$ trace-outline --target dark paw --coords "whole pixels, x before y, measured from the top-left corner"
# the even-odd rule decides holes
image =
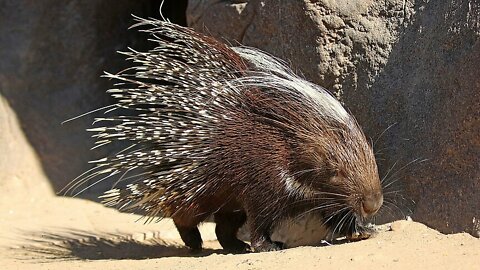
[[[261,252],[276,251],[281,250],[285,247],[284,243],[275,241],[276,242],[268,242],[266,241],[258,245],[254,246],[253,250],[255,251],[253,252]]]
[[[250,245],[240,240],[236,239],[235,240],[228,243],[228,245],[222,245],[223,249],[228,252],[235,253],[247,253],[252,251]]]
[[[200,247],[189,247],[187,246],[190,253],[193,254],[197,254],[201,253],[202,249],[201,245]]]

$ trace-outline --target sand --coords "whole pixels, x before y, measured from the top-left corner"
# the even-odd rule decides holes
[[[122,213],[87,200],[59,197],[49,194],[10,192],[7,197],[0,199],[0,269],[128,269],[303,269],[480,269],[480,240],[464,233],[449,235],[442,234],[419,223],[411,221],[399,221],[382,226],[377,236],[367,240],[330,246],[307,246],[288,249],[276,252],[252,254],[224,254],[214,236],[214,224],[206,223],[200,227],[206,250],[200,254],[192,255],[183,246],[171,221],[167,219],[160,222],[145,225],[140,221],[136,222],[139,216]]]

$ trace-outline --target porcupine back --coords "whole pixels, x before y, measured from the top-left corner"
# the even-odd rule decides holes
[[[225,87],[225,83],[238,77],[240,72],[246,68],[238,55],[224,45],[211,38],[199,34],[187,28],[160,20],[135,18],[139,22],[132,27],[139,28],[150,35],[150,40],[157,43],[156,47],[148,52],[138,52],[132,49],[127,52],[120,52],[137,65],[117,74],[106,73],[106,77],[116,80],[115,87],[107,91],[116,101],[115,110],[122,111],[116,115],[94,119],[101,126],[88,130],[96,133],[93,137],[97,139],[96,145],[101,146],[117,141],[126,141],[131,144],[128,148],[115,155],[94,161],[95,167],[76,181],[77,185],[69,188],[79,189],[81,185],[85,185],[85,180],[97,180],[94,184],[100,181],[113,180],[115,184],[128,183],[124,189],[113,188],[103,196],[105,204],[123,209],[137,209],[151,217],[162,215],[161,211],[177,211],[172,206],[181,207],[180,202],[187,202],[194,199],[193,195],[202,193],[203,179],[200,172],[204,169],[204,162],[210,151],[211,136],[217,132],[216,125],[229,109],[235,105],[234,93]]]
[[[88,180],[95,179],[95,183],[109,179],[114,181],[114,185],[125,183],[124,187],[114,187],[103,196],[105,204],[123,209],[139,210],[148,217],[170,216],[185,209],[196,208],[198,202],[222,189],[222,174],[227,169],[235,170],[235,166],[228,157],[237,153],[228,153],[229,148],[217,142],[216,138],[222,138],[228,131],[244,124],[238,121],[253,118],[265,123],[294,141],[300,139],[304,141],[314,140],[321,144],[322,138],[316,135],[348,129],[351,133],[353,147],[370,153],[372,149],[365,149],[364,137],[356,123],[335,99],[323,89],[298,77],[280,61],[253,48],[239,47],[229,47],[213,39],[197,33],[190,29],[162,21],[137,18],[138,22],[134,27],[142,28],[158,46],[147,52],[138,52],[132,49],[124,54],[136,65],[118,74],[106,73],[106,77],[116,80],[116,87],[108,91],[117,102],[114,109],[122,113],[95,119],[102,126],[89,130],[95,133],[96,145],[101,146],[116,141],[125,141],[132,145],[119,153],[93,162],[95,167],[82,176],[72,188],[79,188]],[[287,182],[287,187],[301,194],[303,187]],[[218,155],[226,156],[225,161],[212,164],[210,160],[219,160]],[[242,192],[254,186],[245,181]],[[363,156],[364,161],[368,163],[371,156]],[[334,149],[341,152],[346,149]]]

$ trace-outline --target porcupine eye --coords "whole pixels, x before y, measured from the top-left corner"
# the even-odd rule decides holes
[[[331,173],[330,177],[328,178],[327,183],[325,188],[327,192],[332,193],[328,196],[332,196],[334,198],[343,202],[350,201],[349,186],[350,186],[348,177],[347,176],[341,169],[334,169]]]
[[[341,185],[345,182],[345,179],[346,177],[342,170],[338,169],[334,169],[336,170],[333,170],[332,175],[330,179],[330,183],[336,186]]]
[[[340,170],[334,169],[330,167],[323,164],[323,166],[318,166],[309,170],[313,172],[306,178],[305,183],[309,183],[311,187],[321,192],[333,193],[337,193],[338,186],[344,182],[344,176]],[[314,181],[311,180],[314,179]]]

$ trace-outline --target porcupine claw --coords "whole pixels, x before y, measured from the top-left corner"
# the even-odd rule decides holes
[[[349,233],[346,238],[349,241],[358,241],[367,239],[375,235],[376,233],[376,231],[373,225],[362,225],[357,228],[357,231]]]
[[[271,242],[265,241],[260,244],[255,246],[254,249],[255,252],[261,252],[276,251],[284,249],[285,247],[284,243],[276,241]]]

